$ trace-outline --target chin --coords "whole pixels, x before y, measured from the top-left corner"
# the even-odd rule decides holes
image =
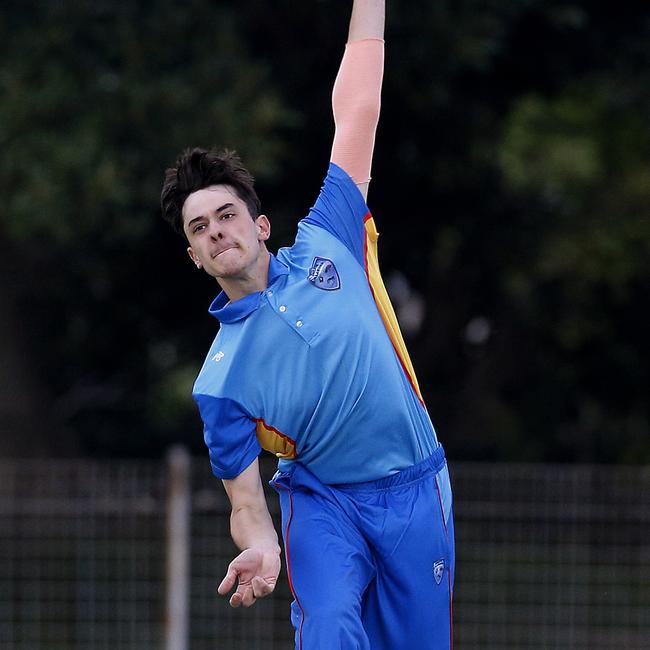
[[[223,279],[227,280],[236,279],[243,275],[244,267],[228,267],[226,268],[215,269],[213,275],[218,279]]]

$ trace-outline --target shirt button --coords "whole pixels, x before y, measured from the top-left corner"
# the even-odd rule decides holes
[[[273,295],[273,291],[272,290],[268,290],[267,293],[268,296],[272,296]]]
[[[286,307],[285,305],[281,305],[279,308],[280,313],[281,312],[285,312],[286,311]]]
[[[296,323],[296,325],[298,328],[302,327],[303,323],[301,320],[298,320]]]

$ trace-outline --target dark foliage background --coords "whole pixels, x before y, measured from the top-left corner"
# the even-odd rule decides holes
[[[650,13],[644,3],[610,4],[560,0],[460,1],[389,2],[385,87],[369,201],[380,228],[382,261],[433,420],[451,458],[650,463],[647,295],[650,281]],[[218,144],[237,148],[256,176],[266,212],[273,218],[275,247],[291,243],[295,224],[313,202],[325,172],[333,130],[329,95],[344,43],[351,2],[153,0],[128,3],[76,0],[6,1],[0,16],[0,153],[0,346],[0,453],[159,456],[168,444],[180,441],[202,451],[201,426],[188,393],[217,326],[206,310],[218,287],[188,264],[183,243],[159,218],[158,198],[163,172],[185,146]]]

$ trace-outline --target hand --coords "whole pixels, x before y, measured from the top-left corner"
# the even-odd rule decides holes
[[[276,584],[280,569],[280,556],[278,550],[248,548],[241,553],[230,563],[227,573],[218,588],[219,595],[226,595],[233,587],[238,579],[238,587],[229,600],[231,607],[250,607],[258,599],[266,596],[273,592]]]

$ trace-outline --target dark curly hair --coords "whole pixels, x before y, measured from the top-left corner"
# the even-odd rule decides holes
[[[194,148],[185,150],[177,160],[175,166],[166,170],[161,195],[162,216],[178,234],[183,234],[183,225],[182,208],[188,196],[194,192],[213,185],[223,184],[232,187],[239,198],[245,203],[252,218],[256,219],[261,211],[261,204],[254,188],[254,178],[244,166],[236,151]]]

